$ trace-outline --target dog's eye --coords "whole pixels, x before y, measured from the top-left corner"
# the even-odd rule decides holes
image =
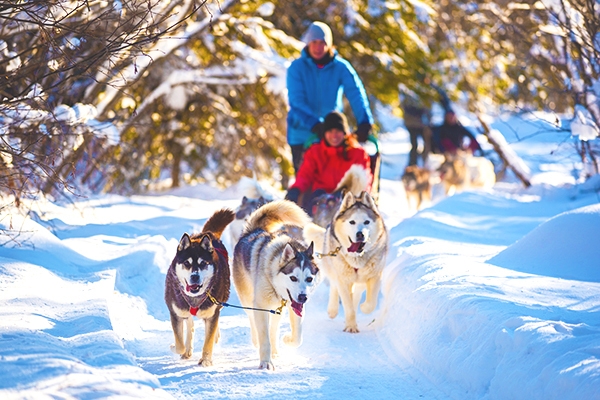
[[[352,220],[348,222],[352,225],[355,225],[357,223],[353,220]]]
[[[191,263],[187,260],[185,261],[184,261],[183,265],[187,268],[191,268]]]
[[[290,276],[291,281],[293,282],[297,282],[299,280],[294,276]]]
[[[308,277],[306,280],[306,282],[310,283],[314,280],[313,279],[312,277]]]
[[[364,223],[365,225],[369,225],[370,224],[370,220],[366,220]]]

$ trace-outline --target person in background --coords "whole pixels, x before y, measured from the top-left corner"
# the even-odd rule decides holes
[[[324,117],[331,111],[343,112],[343,95],[347,98],[357,123],[356,135],[359,142],[365,142],[371,132],[374,121],[364,86],[356,71],[349,62],[340,56],[334,47],[331,29],[325,23],[317,21],[311,24],[303,37],[306,47],[301,51],[301,56],[292,62],[287,71],[286,79],[289,108],[287,118],[287,140],[292,152],[294,172],[298,173],[304,153],[313,140],[324,134]]]
[[[417,165],[419,156],[421,157],[421,165],[425,167],[431,147],[432,133],[430,125],[431,114],[429,108],[425,106],[417,99],[415,94],[406,92],[400,95],[401,105],[404,115],[404,123],[409,133],[411,146],[408,165]],[[419,152],[418,143],[419,136],[423,142],[423,147],[422,152]]]
[[[372,179],[369,155],[358,143],[355,137],[351,135],[345,115],[339,112],[335,111],[328,114],[324,119],[323,123],[321,140],[309,147],[304,156],[304,160],[296,176],[296,180],[287,192],[285,198],[295,202],[305,208],[310,216],[312,212],[310,205],[311,200],[325,193],[333,193],[341,179],[351,166],[355,164],[363,166],[369,175],[369,181],[368,190],[370,190]],[[301,204],[298,203],[301,192],[309,194]]]
[[[440,140],[443,153],[456,154],[457,150],[465,150],[469,151],[473,154],[483,155],[483,152],[479,144],[473,134],[460,123],[455,113],[451,110],[447,109],[445,113],[444,122],[439,129]],[[465,142],[465,138],[467,138],[468,142]]]

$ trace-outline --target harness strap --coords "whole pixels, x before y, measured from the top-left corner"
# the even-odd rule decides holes
[[[319,253],[315,252],[315,256],[320,259],[324,257],[330,256],[334,257],[338,254],[342,247],[343,246],[338,246],[335,250],[331,251],[328,253],[322,254],[324,253]]]

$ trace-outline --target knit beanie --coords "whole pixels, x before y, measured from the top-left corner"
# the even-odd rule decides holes
[[[336,128],[342,131],[346,134],[350,131],[348,123],[346,118],[344,114],[337,111],[333,111],[326,116],[323,123],[323,132],[326,132],[331,129]]]
[[[309,27],[305,34],[304,33],[303,41],[307,44],[315,40],[321,40],[325,42],[329,48],[333,43],[332,36],[332,32],[328,25],[324,23],[319,21],[314,21]]]

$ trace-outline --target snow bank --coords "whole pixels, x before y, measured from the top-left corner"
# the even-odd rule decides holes
[[[509,269],[533,274],[551,276],[559,278],[580,280],[585,281],[600,282],[600,248],[599,244],[600,230],[600,204],[595,204],[561,214],[549,220],[511,246],[490,259],[489,263]]]

